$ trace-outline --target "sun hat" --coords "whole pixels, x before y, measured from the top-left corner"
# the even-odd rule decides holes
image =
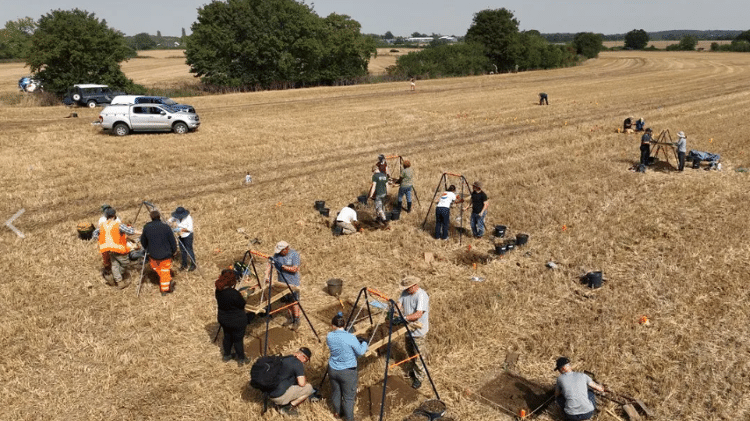
[[[310,349],[306,347],[301,347],[298,351],[303,354],[307,357],[308,361],[310,359],[312,354]]]
[[[101,211],[104,212],[109,208],[111,208],[111,206],[110,205],[105,203],[101,205]]]
[[[413,276],[410,275],[403,278],[400,283],[401,290],[405,290],[419,283],[420,282],[420,278]]]
[[[480,181],[474,181],[473,186],[478,188],[481,189],[482,189],[482,182]]]
[[[182,207],[177,207],[175,211],[171,214],[171,216],[177,219],[181,220],[188,216],[190,212],[186,209]]]
[[[104,212],[106,217],[109,218],[113,217],[116,215],[116,211],[114,208],[110,207],[109,207],[104,210]]]
[[[679,131],[677,134],[677,136],[681,138],[685,138],[686,137],[683,131]]]
[[[290,245],[285,241],[282,240],[277,243],[274,250],[276,254],[280,253]]]
[[[554,370],[552,371],[558,371],[566,365],[570,364],[570,360],[566,357],[562,356],[564,357],[559,357],[556,361],[556,365]]]

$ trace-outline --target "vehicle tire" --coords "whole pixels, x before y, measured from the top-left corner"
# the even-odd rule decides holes
[[[189,131],[188,127],[185,123],[181,122],[176,122],[173,126],[173,132],[176,134],[184,134],[188,132]]]
[[[74,101],[79,101],[81,98],[80,94],[74,94],[73,93],[72,98]]]
[[[129,129],[127,125],[123,123],[118,123],[114,125],[113,129],[113,133],[118,136],[125,136],[129,134]]]
[[[92,109],[96,107],[97,106],[97,102],[94,100],[90,100],[87,102],[87,106]]]

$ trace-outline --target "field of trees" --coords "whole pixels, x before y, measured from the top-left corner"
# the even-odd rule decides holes
[[[2,418],[20,420],[158,419],[259,420],[261,394],[247,387],[248,367],[222,363],[219,348],[212,340],[217,328],[213,280],[257,239],[252,248],[267,253],[283,238],[302,254],[302,300],[318,333],[326,334],[329,320],[319,312],[339,303],[323,291],[328,278],[343,278],[345,302],[367,285],[395,297],[401,276],[418,275],[430,297],[430,371],[451,415],[462,420],[512,420],[512,416],[475,398],[485,384],[502,372],[507,351],[520,353],[516,373],[546,386],[555,382],[554,361],[560,355],[570,356],[575,370],[590,370],[612,389],[641,398],[665,421],[743,420],[749,417],[750,350],[747,269],[750,265],[748,172],[750,160],[745,111],[750,105],[750,55],[733,53],[608,51],[578,67],[532,72],[420,81],[412,93],[407,82],[191,97],[181,100],[196,107],[203,123],[197,132],[185,135],[141,134],[116,139],[91,125],[100,110],[36,107],[31,100],[14,101],[16,80],[26,73],[21,64],[0,64],[1,220],[25,208],[15,225],[27,235],[23,240],[4,227],[0,232],[0,299],[4,316],[0,321],[0,370]],[[151,201],[167,212],[184,205],[196,219],[196,256],[203,272],[176,273],[176,293],[162,298],[151,276],[138,297],[133,286],[121,291],[102,284],[96,244],[77,239],[76,223],[97,221],[101,203],[112,204],[124,222],[132,222],[142,200]],[[386,231],[369,230],[351,237],[333,237],[324,218],[313,209],[315,200],[325,200],[332,214],[369,188],[370,170],[379,152],[411,159],[421,204]],[[529,244],[500,258],[492,255],[492,238],[459,240],[454,229],[448,243],[434,240],[421,226],[430,200],[443,171],[483,180],[490,200],[488,225],[507,224],[510,234],[529,233]],[[664,161],[643,175],[628,170],[638,159],[639,136],[616,132],[625,116],[644,117],[655,133],[685,131],[689,148],[722,154],[722,171],[687,170],[674,173]],[[127,77],[144,86],[192,83],[180,53],[150,51],[122,66]],[[314,353],[307,374],[312,383],[320,382],[328,355],[325,347],[305,325],[283,352],[308,345]],[[361,359],[361,388],[382,379],[384,358]],[[301,406],[301,420],[334,420],[325,401]],[[605,287],[592,292],[579,284],[578,276],[595,269],[604,271]],[[602,400],[599,420],[615,420],[606,409],[626,418],[616,405]],[[419,402],[392,409],[389,420],[402,420]],[[554,405],[536,419],[561,420]],[[549,93],[550,106],[537,106],[538,92]],[[255,177],[251,186],[241,184],[247,170]],[[420,400],[431,397],[429,387],[422,386]],[[256,321],[247,336],[264,331]],[[264,420],[285,419],[272,410]],[[544,266],[549,260],[559,264],[554,271]],[[370,219],[372,207],[359,213]],[[137,228],[147,219],[141,211]]]

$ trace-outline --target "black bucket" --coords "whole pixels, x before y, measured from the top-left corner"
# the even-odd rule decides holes
[[[515,244],[511,243],[509,243],[505,245],[507,252],[509,252],[511,251],[516,247]]]
[[[444,402],[436,399],[431,399],[422,403],[418,409],[418,411],[427,414],[430,418],[430,420],[435,420],[445,414],[447,408]]]
[[[321,210],[325,208],[325,201],[315,201],[315,209],[320,211]]]
[[[521,233],[516,235],[516,245],[519,246],[525,245],[528,241],[529,236],[526,234]]]
[[[497,244],[496,246],[495,244],[495,250],[496,254],[501,255],[502,255],[506,254],[507,250],[507,248],[506,246],[501,244]]]
[[[496,225],[494,231],[494,236],[500,238],[504,237],[507,227],[503,225]]]
[[[368,196],[366,195],[360,195],[362,196],[358,196],[357,199],[360,204],[366,205],[368,200]]]
[[[400,219],[400,211],[393,209],[390,213],[390,220],[395,221]]]
[[[319,211],[322,216],[327,217],[329,216],[330,209],[328,208],[323,208],[319,209]]]
[[[334,278],[327,281],[327,291],[330,295],[338,297],[341,293],[343,288],[343,279]]]
[[[582,283],[584,283],[589,287],[593,289],[599,288],[603,285],[602,271],[598,271],[596,272],[590,272],[585,275],[582,280]]]
[[[95,229],[93,224],[88,223],[79,223],[77,227],[77,231],[79,239],[84,240],[91,240]]]

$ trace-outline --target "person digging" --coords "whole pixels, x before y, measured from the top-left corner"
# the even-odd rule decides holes
[[[586,374],[578,372],[573,372],[570,365],[570,360],[566,357],[560,357],[556,361],[555,371],[560,373],[557,379],[555,390],[555,397],[556,401],[562,410],[567,421],[589,420],[593,417],[596,411],[596,400],[592,389],[602,392],[606,389],[601,385],[595,382]]]

